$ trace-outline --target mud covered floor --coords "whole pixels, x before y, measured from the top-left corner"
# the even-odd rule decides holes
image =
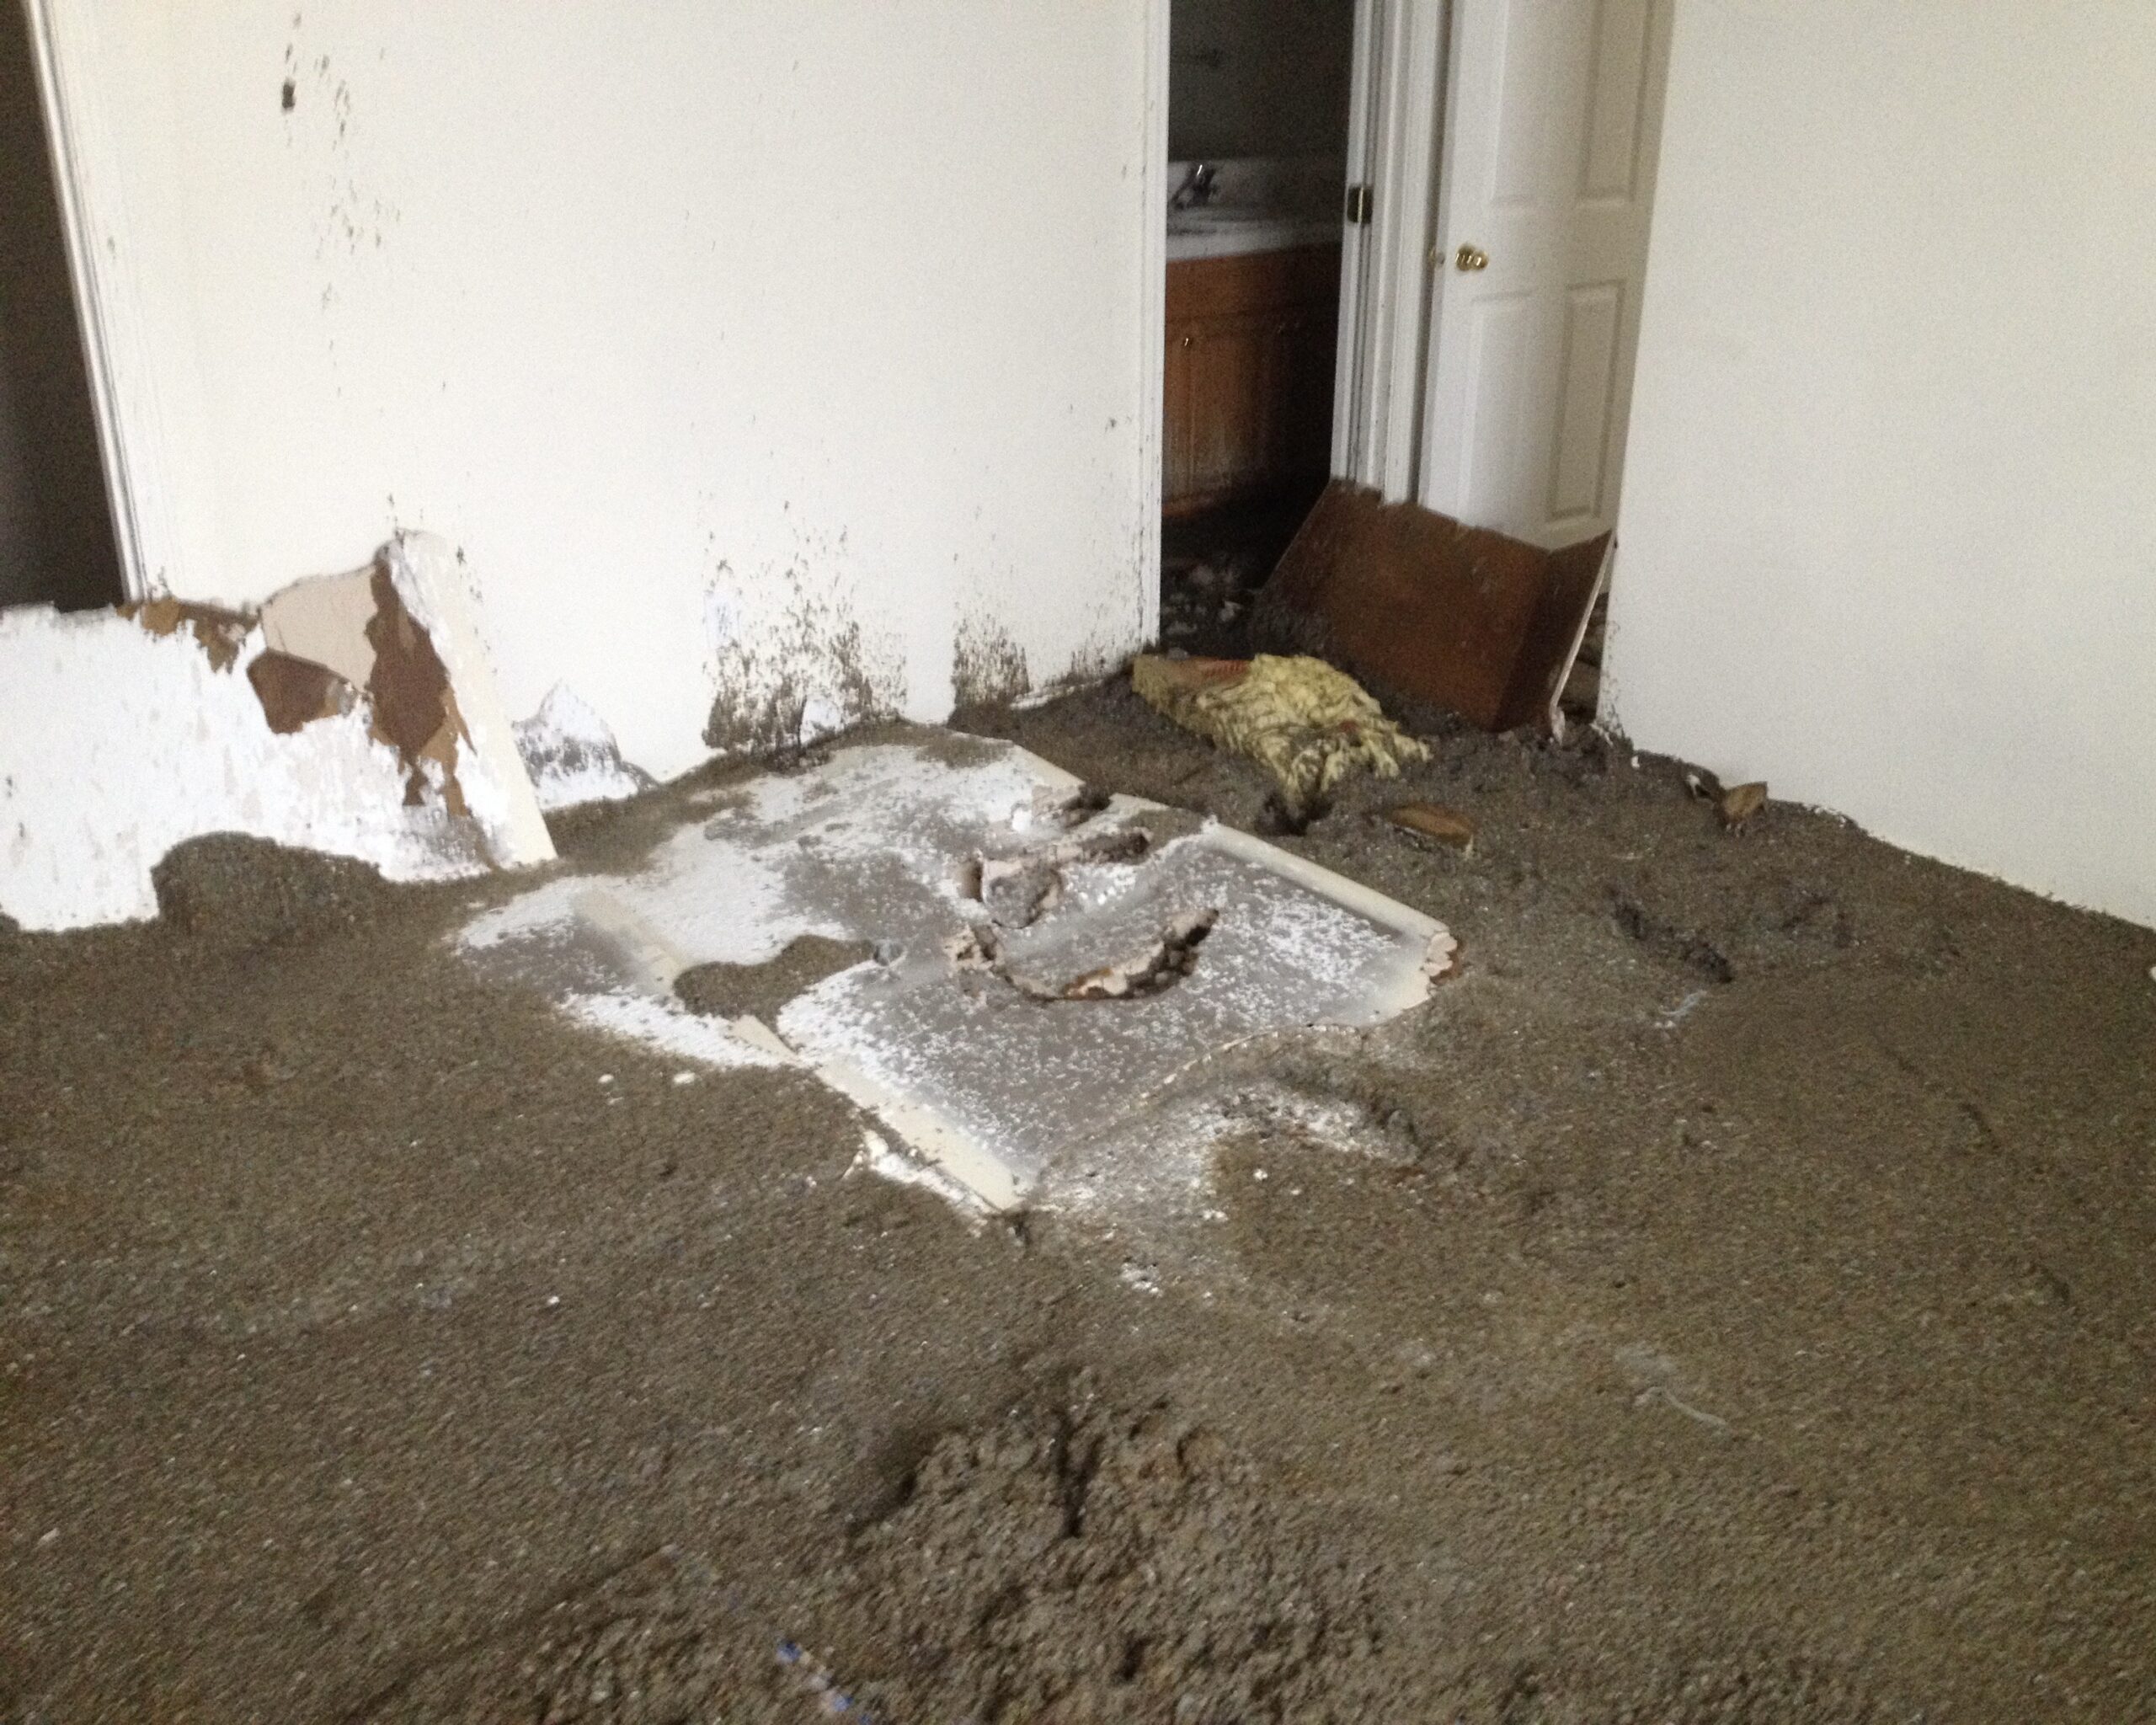
[[[1251,1059],[1262,1078],[1351,1117],[1387,1154],[1349,1153],[1286,1116],[1219,1154],[1209,1215],[1130,1271],[1122,1242],[1048,1212],[973,1231],[932,1196],[848,1171],[862,1139],[848,1106],[791,1074],[677,1071],[476,981],[441,944],[446,930],[510,884],[387,892],[355,872],[213,840],[173,860],[163,926],[60,939],[0,936],[0,1716],[13,1720],[675,1721],[1113,1721],[1823,1722],[2149,1718],[2156,1683],[2156,936],[2054,907],[1780,807],[1731,838],[1668,763],[1437,730],[1437,761],[1401,787],[1362,789],[1286,845],[1449,921],[1466,968],[1404,1019]],[[1109,686],[1027,714],[974,717],[1099,784],[1260,825],[1266,787]],[[618,863],[677,819],[681,789],[564,825],[572,857]],[[1471,857],[1432,847],[1370,817],[1403,793],[1465,808],[1481,825]]]

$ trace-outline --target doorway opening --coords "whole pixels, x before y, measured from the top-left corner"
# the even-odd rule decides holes
[[[1331,473],[1343,240],[1342,221],[1357,0],[1170,0],[1168,29],[1166,312],[1162,390],[1162,628],[1164,644],[1203,654],[1232,641],[1251,588],[1265,578]]]
[[[41,602],[75,610],[115,603],[124,596],[89,382],[25,9],[0,5],[0,606]]]
[[[1162,389],[1162,644],[1231,653],[1233,623],[1329,477],[1554,550],[1614,526],[1638,331],[1672,0],[1165,0],[1169,15],[1153,51],[1166,54],[1166,311]]]

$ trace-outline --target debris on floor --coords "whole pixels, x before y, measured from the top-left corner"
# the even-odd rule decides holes
[[[1683,776],[1686,790],[1694,800],[1711,803],[1724,829],[1737,834],[1764,809],[1769,801],[1769,787],[1765,782],[1752,782],[1726,787],[1715,775],[1702,769],[1687,767]]]
[[[152,868],[181,841],[211,832],[239,833],[367,862],[393,880],[439,878],[552,860],[554,852],[497,693],[448,545],[428,534],[393,540],[366,569],[294,584],[251,615],[163,597],[102,611],[63,614],[37,606],[0,611],[0,825],[17,836],[0,857],[0,913],[31,929],[65,929],[157,916]]]
[[[1593,608],[1575,660],[1563,683],[1560,701],[1561,710],[1566,718],[1590,726],[1598,721],[1601,711],[1602,671],[1606,641],[1609,593],[1606,584]]]
[[[1467,855],[1472,852],[1476,834],[1476,822],[1465,814],[1446,806],[1422,802],[1410,802],[1387,809],[1385,818],[1393,825]]]
[[[1747,823],[1764,809],[1768,801],[1768,786],[1764,782],[1748,782],[1724,789],[1718,801],[1717,809],[1723,825],[1732,830],[1742,830]]]
[[[542,809],[550,812],[595,802],[622,800],[654,787],[654,778],[623,759],[612,732],[598,713],[565,685],[556,685],[532,718],[513,724],[517,747]]]
[[[1259,596],[1253,622],[1262,639],[1325,657],[1401,693],[1434,702],[1492,731],[1530,725],[1562,736],[1564,723],[1559,702],[1605,579],[1613,539],[1608,532],[1554,552],[1408,504],[1386,504],[1379,494],[1342,481],[1328,487]]]
[[[1451,963],[1455,944],[1441,923],[1244,833],[1138,798],[1090,797],[1078,780],[1014,746],[931,733],[920,741],[848,747],[806,772],[768,775],[724,793],[712,813],[664,840],[634,873],[558,878],[476,918],[462,933],[462,949],[488,975],[542,988],[583,1020],[714,1064],[799,1061],[875,1116],[895,1138],[998,1210],[1033,1199],[1058,1158],[1243,1043],[1318,1026],[1371,1026],[1416,1006]]]
[[[1184,659],[1140,654],[1131,665],[1132,687],[1147,703],[1188,730],[1260,762],[1276,779],[1291,817],[1300,818],[1321,805],[1341,780],[1362,771],[1394,778],[1404,765],[1428,760],[1428,747],[1387,720],[1380,705],[1351,678],[1317,659],[1261,654],[1249,660]]]

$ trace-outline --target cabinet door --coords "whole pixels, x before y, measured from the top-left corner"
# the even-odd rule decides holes
[[[1209,495],[1233,492],[1262,481],[1267,462],[1266,441],[1269,422],[1268,387],[1274,318],[1259,317],[1210,320],[1191,327],[1192,346],[1187,350],[1191,404],[1191,483],[1193,493]]]
[[[1273,323],[1267,346],[1266,398],[1268,409],[1262,463],[1264,478],[1276,482],[1302,482],[1325,478],[1329,467],[1337,313],[1330,307],[1305,307],[1282,315]]]
[[[1194,337],[1187,325],[1171,323],[1167,330],[1163,383],[1162,506],[1171,507],[1197,495],[1193,475],[1193,425],[1191,355],[1194,348]]]

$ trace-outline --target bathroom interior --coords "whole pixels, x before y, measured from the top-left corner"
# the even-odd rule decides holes
[[[1251,589],[1262,582],[1326,479],[1331,445],[1355,0],[1173,0],[1171,10],[1162,496],[1164,644],[1196,652],[1229,648]]]

